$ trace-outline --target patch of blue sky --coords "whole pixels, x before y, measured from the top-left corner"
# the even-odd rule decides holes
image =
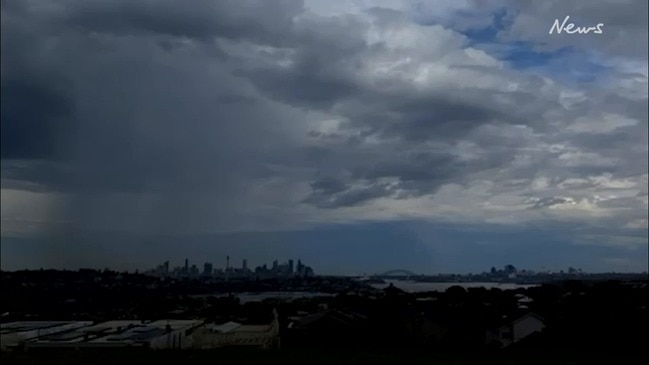
[[[589,53],[570,47],[565,47],[552,51],[538,51],[534,50],[534,44],[523,42],[517,42],[508,45],[503,53],[499,55],[499,59],[503,60],[514,69],[521,70],[537,74],[557,80],[567,84],[575,84],[592,83],[605,78],[612,70],[612,68],[594,60]]]
[[[607,76],[612,68],[598,61],[588,52],[571,47],[564,47],[554,50],[542,51],[537,49],[536,44],[531,42],[519,41],[501,42],[496,38],[497,28],[466,32],[465,34],[470,40],[470,47],[482,50],[491,56],[505,62],[512,69],[528,72],[560,80],[568,84],[578,84],[595,82]]]
[[[421,3],[415,3],[411,5],[409,16],[414,23],[424,26],[440,25],[468,35],[473,35],[478,36],[480,33],[485,32],[483,41],[495,38],[497,31],[505,28],[507,21],[507,13],[505,8],[500,8],[490,11],[483,8],[463,8],[460,6],[454,9],[450,7],[439,9],[432,8]]]
[[[535,69],[552,64],[555,60],[569,58],[575,51],[567,47],[552,51],[538,51],[534,50],[534,43],[522,42],[518,41],[505,43],[501,54],[497,55],[499,59],[506,62],[512,67],[516,69]]]
[[[496,42],[498,33],[507,27],[510,22],[506,17],[507,13],[505,8],[496,10],[492,15],[493,17],[491,24],[487,26],[479,28],[470,28],[460,31],[463,34],[468,38],[471,46],[478,44]]]
[[[470,26],[472,18],[478,15],[464,10],[460,10],[454,13],[453,17],[442,20],[431,18],[427,18],[423,15],[415,16],[413,20],[422,25],[440,24],[453,29],[467,37],[468,42],[467,46],[482,50],[491,56],[505,62],[510,68],[551,78],[570,85],[596,82],[605,79],[612,69],[596,59],[592,54],[570,47],[565,47],[554,50],[539,50],[536,43],[524,41],[504,41],[498,37],[499,33],[510,26],[513,17],[509,17],[505,8],[500,8],[491,13],[491,22],[486,26],[474,27]],[[463,24],[466,26],[457,26]]]

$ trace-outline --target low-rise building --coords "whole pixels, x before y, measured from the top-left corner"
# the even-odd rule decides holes
[[[168,320],[146,321],[118,320],[99,323],[57,333],[25,341],[24,345],[26,350],[63,348],[86,349],[115,348],[122,348],[181,349],[192,348],[193,331],[204,323],[197,320]]]
[[[159,320],[151,323],[151,325],[160,328],[165,328],[165,335],[156,337],[150,341],[150,348],[155,349],[169,349],[173,348],[180,349],[186,349],[193,348],[194,332],[204,325],[204,321],[200,320]]]
[[[0,324],[0,342],[2,350],[7,350],[19,346],[28,340],[32,340],[40,337],[54,334],[71,330],[78,328],[87,326],[92,324],[92,322],[54,321],[20,321]]]

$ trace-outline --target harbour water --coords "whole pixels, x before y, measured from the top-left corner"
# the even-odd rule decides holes
[[[397,280],[386,280],[384,284],[372,284],[373,287],[379,289],[383,289],[392,284],[396,287],[406,292],[412,293],[421,292],[429,292],[433,291],[438,292],[442,292],[453,286],[460,286],[466,288],[476,288],[483,287],[487,289],[496,288],[506,290],[521,288],[527,288],[536,286],[538,285],[526,285],[511,283],[476,282],[464,282],[460,283],[450,282],[421,282]]]

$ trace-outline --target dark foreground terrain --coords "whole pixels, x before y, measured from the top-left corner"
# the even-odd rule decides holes
[[[253,326],[270,324],[277,331],[270,343],[278,344],[267,350],[243,350],[234,343],[219,348],[198,346],[202,331],[184,333],[194,339],[185,350],[149,350],[130,347],[95,350],[81,348],[73,349],[53,346],[48,349],[17,345],[0,354],[3,364],[283,364],[545,364],[647,364],[646,345],[649,341],[649,283],[645,280],[565,281],[512,290],[452,287],[443,292],[407,293],[393,286],[378,290],[344,278],[313,278],[295,281],[259,280],[230,283],[224,292],[217,284],[186,280],[172,282],[135,275],[119,275],[101,272],[24,272],[2,275],[3,290],[11,295],[0,303],[0,325],[15,321],[47,321],[56,320],[102,322],[116,319],[134,321],[165,319],[199,320],[206,326],[231,322]],[[270,298],[255,302],[240,302],[235,289],[248,290],[253,287],[262,292],[266,285],[273,290],[304,290],[312,288],[335,295],[286,301]],[[524,327],[536,326],[533,331],[511,343],[513,330],[505,330],[522,318],[526,320]],[[202,295],[221,291],[227,296]]]
[[[523,352],[464,354],[435,354],[407,351],[367,351],[359,350],[349,351],[305,350],[284,350],[265,352],[236,350],[204,351],[153,351],[87,352],[27,353],[2,353],[2,364],[142,364],[172,363],[181,364],[263,364],[267,365],[280,364],[333,364],[337,365],[356,364],[436,364],[443,365],[532,364],[536,365],[555,364],[560,365],[595,364],[646,364],[647,354],[611,354],[599,353],[594,350],[590,353],[550,352]]]

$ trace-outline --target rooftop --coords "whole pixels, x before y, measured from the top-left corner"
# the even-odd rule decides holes
[[[69,343],[114,344],[127,344],[136,343],[149,340],[164,335],[167,330],[167,325],[173,330],[191,328],[199,325],[203,322],[195,320],[167,320],[147,321],[120,320],[105,322],[43,336],[31,341],[30,344],[37,344],[58,343],[62,344]]]
[[[211,324],[205,327],[207,329],[213,332],[222,333],[229,333],[242,326],[242,324],[235,322],[230,321],[223,324],[218,325],[216,324]]]
[[[159,320],[148,323],[152,326],[156,326],[161,328],[165,328],[168,324],[172,330],[176,330],[186,328],[190,328],[198,326],[204,323],[200,320],[181,320],[171,319],[169,320]]]
[[[78,323],[81,325],[87,325],[92,323],[90,322],[84,322],[62,321],[21,321],[19,322],[12,322],[8,323],[0,324],[0,334],[7,334],[23,332],[44,329],[49,329],[62,326]]]
[[[265,332],[269,331],[272,327],[271,325],[243,325],[234,330],[234,332],[239,332],[237,333],[243,332]]]

